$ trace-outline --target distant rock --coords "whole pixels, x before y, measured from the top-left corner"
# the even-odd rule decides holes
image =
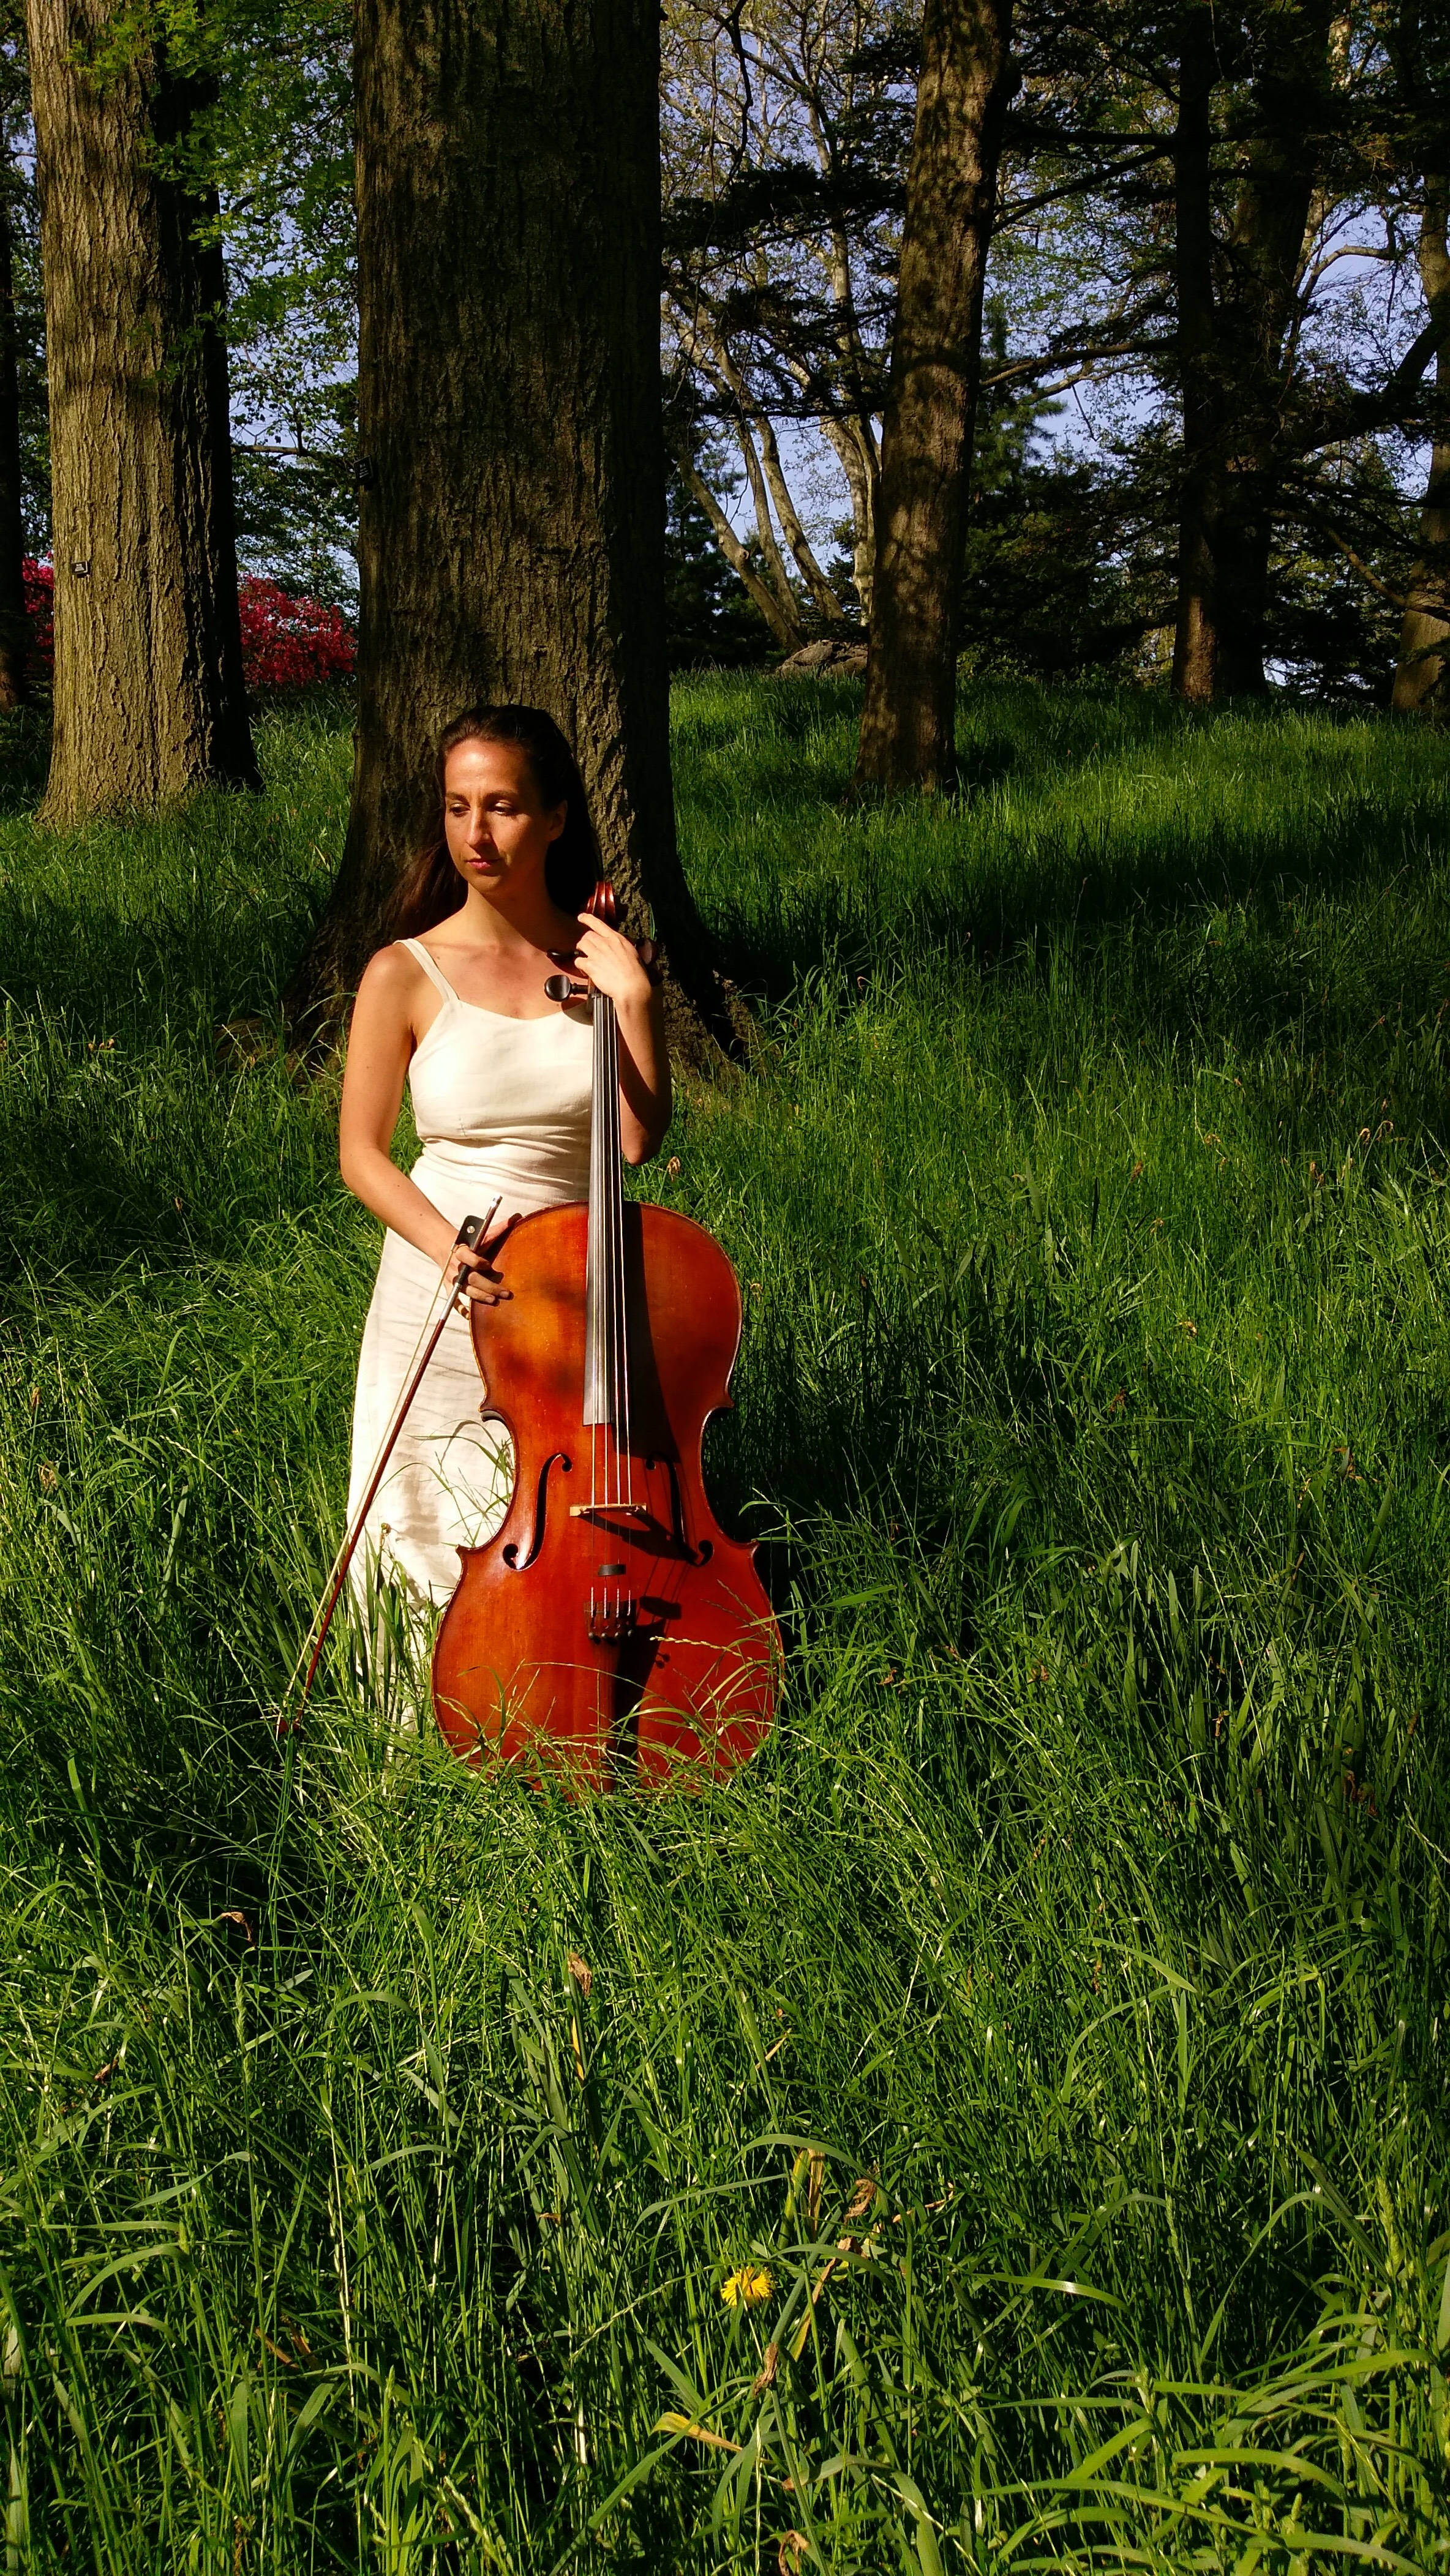
[[[863,678],[867,663],[867,646],[865,642],[835,638],[817,638],[793,653],[778,666],[772,676],[778,679],[827,676],[853,678]]]

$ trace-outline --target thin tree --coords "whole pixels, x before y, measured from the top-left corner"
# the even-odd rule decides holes
[[[797,650],[804,638],[788,593],[785,599],[761,577],[695,461],[688,437],[680,435],[675,450],[678,471],[705,516],[720,551],[740,581],[753,605],[758,609],[776,643],[787,653]]]
[[[24,533],[19,346],[15,303],[11,208],[14,173],[7,154],[0,158],[0,711],[12,711],[29,699],[29,631],[23,571]]]
[[[1003,123],[1011,89],[1011,0],[927,0],[882,450],[866,686],[855,780],[858,789],[950,788],[955,776],[956,633],[966,533],[969,473],[980,362],[982,303]]]
[[[664,476],[659,353],[660,197],[657,0],[367,0],[359,0],[356,32],[360,324],[359,427],[363,475],[358,729],[350,823],[337,886],[287,998],[292,1015],[329,1019],[388,930],[399,872],[430,822],[430,744],[440,726],[469,702],[511,700],[544,705],[572,738],[627,922],[639,931],[651,909],[667,955],[676,1041],[699,1048],[730,1019],[678,861],[670,771],[664,624]]]
[[[835,453],[850,500],[852,577],[863,614],[868,612],[885,359],[911,131],[906,81],[912,32],[889,0],[664,0],[665,326],[693,383],[694,412],[738,443],[755,505],[760,553],[768,568],[775,542],[771,509],[794,561],[808,618],[839,626],[847,609],[807,537],[775,439],[778,421],[810,423]],[[800,626],[787,580],[782,622]],[[722,552],[745,579],[736,555],[717,528]]]
[[[43,815],[62,825],[101,810],[166,803],[205,783],[254,784],[238,614],[221,252],[215,237],[215,193],[168,171],[168,160],[207,101],[204,86],[170,66],[161,37],[139,22],[129,43],[116,44],[110,0],[28,0],[27,17],[41,215],[51,429],[55,582],[54,737]]]
[[[1391,702],[1397,711],[1450,710],[1450,429],[1443,414],[1432,444],[1430,471],[1420,519],[1420,554],[1409,587],[1409,600],[1402,627]],[[1417,251],[1425,294],[1432,318],[1450,312],[1450,244],[1447,240],[1450,187],[1442,176],[1427,182]],[[1437,391],[1450,407],[1450,352],[1442,341],[1436,361]]]

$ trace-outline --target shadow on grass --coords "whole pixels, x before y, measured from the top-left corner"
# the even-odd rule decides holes
[[[49,763],[51,726],[48,708],[34,706],[0,716],[0,817],[16,816],[35,809],[44,791]]]
[[[848,800],[856,689],[850,684],[793,683],[680,710],[677,763],[687,843],[694,807],[705,837],[732,845],[713,919],[738,981],[777,1004],[801,978],[835,966],[881,974],[907,952],[970,969],[1014,955],[1047,931],[1109,932],[1123,923],[1150,927],[1273,892],[1342,900],[1387,884],[1442,833],[1446,764],[1419,733],[1345,712],[1253,707],[1200,716],[1158,696],[980,687],[964,697],[959,724],[960,794],[936,803],[916,798],[853,806]]]

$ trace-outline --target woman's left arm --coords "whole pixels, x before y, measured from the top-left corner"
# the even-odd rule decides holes
[[[670,1122],[672,1104],[671,1081],[661,994],[642,965],[630,939],[589,915],[582,915],[575,965],[615,1004],[620,1040],[619,1075],[622,1153],[629,1165],[641,1165],[658,1152]]]

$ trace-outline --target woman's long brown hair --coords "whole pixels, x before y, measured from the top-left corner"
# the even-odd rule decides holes
[[[578,914],[601,873],[598,848],[577,763],[559,727],[545,711],[530,706],[505,704],[467,709],[454,718],[439,736],[435,751],[436,826],[402,881],[394,908],[393,937],[419,937],[463,906],[467,890],[447,847],[443,818],[444,774],[450,753],[467,741],[509,743],[523,750],[545,809],[567,806],[564,829],[547,853],[546,878],[550,898],[565,915]]]

